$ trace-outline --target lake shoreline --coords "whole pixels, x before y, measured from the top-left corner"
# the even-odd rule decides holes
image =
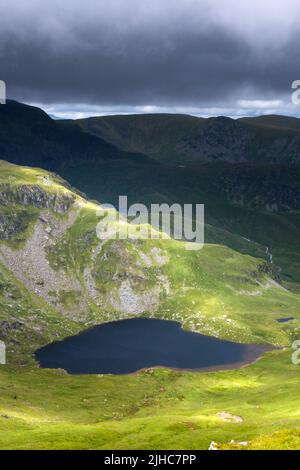
[[[34,356],[41,369],[61,369],[71,375],[135,375],[151,369],[167,369],[179,372],[209,372],[240,369],[254,363],[266,353],[278,348],[267,344],[258,344],[236,343],[200,333],[183,329],[180,322],[155,318],[139,317],[122,320],[118,320],[93,326],[76,335],[68,337],[61,341],[56,341],[36,350]],[[139,357],[144,355],[145,367],[138,363],[144,361]],[[154,365],[149,364],[151,354],[153,358]],[[182,367],[175,363],[180,361],[184,364]],[[228,363],[223,361],[228,355]],[[190,361],[192,366],[185,366]],[[234,360],[233,354],[237,356],[237,360]],[[119,349],[119,364],[117,359]],[[108,369],[111,362],[111,370]],[[161,353],[162,358],[158,359]],[[157,344],[153,339],[157,340]]]

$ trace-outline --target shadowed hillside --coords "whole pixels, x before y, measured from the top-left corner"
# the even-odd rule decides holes
[[[67,147],[58,139],[53,155],[41,129],[50,126],[52,139],[52,121],[38,112],[36,122],[23,121],[13,126],[14,138],[3,140],[7,152],[11,143],[17,151],[12,157],[23,159],[32,165],[31,149],[35,160],[53,156],[50,163],[71,182],[94,198],[115,202],[119,194],[128,194],[131,201],[150,202],[204,202],[206,206],[206,235],[208,243],[199,252],[185,250],[184,243],[172,240],[99,240],[96,235],[98,203],[90,201],[55,174],[37,168],[16,166],[2,161],[0,168],[0,338],[7,346],[8,365],[0,367],[2,394],[0,409],[1,448],[59,448],[64,449],[137,448],[136,436],[141,437],[138,446],[142,448],[172,448],[207,449],[213,439],[220,448],[239,448],[240,440],[247,441],[247,448],[295,448],[299,446],[298,402],[299,372],[290,359],[291,351],[273,351],[253,365],[236,371],[212,372],[207,374],[150,369],[133,376],[70,376],[59,370],[40,370],[31,355],[38,347],[77,333],[95,324],[139,315],[180,321],[185,329],[239,342],[256,342],[288,347],[299,336],[299,261],[298,166],[239,164],[224,162],[186,166],[139,163],[120,151],[119,158],[86,160],[74,149],[75,158],[59,161]],[[63,122],[57,134],[64,137],[66,128]],[[278,318],[293,317],[288,323],[278,323]],[[37,126],[38,139],[32,147],[32,138]],[[239,424],[225,421],[224,416],[232,420],[239,418]],[[26,151],[22,152],[23,138]]]
[[[1,391],[0,416],[0,448],[70,449],[147,448],[170,448],[207,449],[213,439],[221,448],[233,447],[246,440],[249,447],[293,448],[299,446],[299,370],[290,360],[290,350],[275,350],[251,366],[237,370],[205,373],[160,369],[148,369],[137,374],[125,376],[99,375],[71,376],[61,370],[39,369],[31,354],[40,346],[77,333],[95,324],[139,315],[180,321],[185,329],[239,342],[256,342],[288,347],[293,339],[298,338],[300,297],[283,285],[274,266],[258,257],[243,255],[221,244],[207,245],[200,251],[185,250],[185,243],[172,240],[99,240],[96,235],[98,205],[73,192],[61,178],[41,169],[17,166],[0,162],[0,339],[6,343],[8,364],[0,367]],[[277,318],[294,317],[289,323],[279,323]],[[274,428],[278,432],[273,441]]]
[[[56,171],[62,166],[75,165],[80,162],[95,164],[105,161],[119,160],[138,161],[142,163],[150,162],[149,157],[121,151],[111,144],[82,132],[79,128],[52,119],[41,109],[12,101],[8,101],[6,105],[0,107],[0,158],[18,164],[23,164],[42,167]]]
[[[160,161],[185,164],[193,162],[221,161],[230,162],[277,163],[296,163],[300,161],[300,120],[295,118],[269,116],[234,120],[227,117],[216,117],[204,119],[185,115],[156,114],[155,115],[114,116],[94,117],[75,121],[82,129],[91,134],[102,138],[127,151],[142,152]]]

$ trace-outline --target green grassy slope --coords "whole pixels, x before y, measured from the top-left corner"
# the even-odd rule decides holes
[[[78,449],[124,449],[128,448],[159,449],[207,449],[212,439],[224,448],[237,446],[229,441],[249,441],[249,447],[299,448],[299,405],[298,401],[299,369],[291,363],[290,341],[297,339],[300,326],[299,295],[290,290],[291,283],[278,284],[276,268],[261,258],[240,253],[226,246],[211,244],[198,251],[188,251],[182,242],[167,240],[108,241],[100,246],[95,234],[97,204],[87,201],[73,191],[59,178],[42,170],[15,166],[2,162],[0,166],[1,211],[22,209],[28,217],[26,227],[12,224],[12,233],[0,242],[0,249],[12,249],[16,258],[26,248],[43,218],[52,216],[58,225],[64,224],[76,205],[78,213],[74,221],[56,236],[54,231],[52,242],[46,249],[50,268],[68,278],[74,274],[83,287],[85,269],[88,265],[98,293],[103,302],[98,302],[84,290],[84,295],[88,300],[88,312],[81,318],[76,311],[78,299],[65,291],[61,304],[53,304],[36,292],[26,287],[1,261],[0,280],[0,311],[1,339],[6,341],[8,350],[8,365],[0,367],[0,448]],[[273,351],[253,365],[234,371],[202,373],[178,372],[161,369],[149,370],[128,376],[70,376],[61,371],[40,370],[33,361],[32,353],[40,345],[75,333],[95,323],[137,315],[120,309],[117,302],[120,286],[125,278],[130,284],[136,297],[149,294],[162,278],[169,288],[161,290],[157,305],[144,309],[139,315],[178,320],[187,329],[241,342],[262,342],[288,347],[286,351]],[[222,411],[244,419],[240,424],[226,422],[219,416]],[[293,316],[294,320],[285,324],[276,322],[278,317]],[[113,295],[115,304],[109,303]]]
[[[245,448],[237,444],[242,441],[248,443],[246,448],[300,449],[299,390],[299,366],[293,366],[290,361],[290,351],[270,353],[254,365],[234,371],[203,373],[177,372],[160,369],[150,370],[129,376],[69,376],[59,371],[27,370],[0,366],[0,389],[1,393],[0,416],[0,449],[207,449],[213,440],[222,448]],[[224,422],[218,415],[225,411],[244,420],[240,423]]]
[[[82,198],[80,194],[75,193],[59,178],[42,170],[15,166],[2,161],[0,176],[2,201],[0,212],[6,224],[6,213],[10,211],[11,230],[0,244],[1,262],[3,266],[3,282],[1,318],[9,323],[20,320],[14,309],[20,304],[21,327],[8,329],[7,339],[13,339],[9,350],[12,360],[20,356],[13,353],[18,349],[28,355],[39,344],[44,344],[58,334],[62,337],[96,323],[141,314],[180,321],[185,328],[237,341],[262,342],[279,345],[287,345],[294,336],[293,332],[298,323],[299,296],[293,290],[294,284],[288,281],[281,284],[276,267],[265,260],[265,254],[261,247],[253,244],[253,256],[242,254],[228,247],[216,244],[209,244],[199,251],[186,250],[183,242],[172,240],[110,240],[103,242],[97,238],[96,229],[99,219],[96,212],[99,206]],[[32,297],[32,304],[46,309],[43,327],[37,328],[38,314],[24,315]],[[24,329],[36,338],[33,345],[19,340]],[[280,324],[275,319],[284,316],[295,316],[292,326]],[[130,288],[135,301],[134,308],[122,293],[125,287]],[[51,316],[55,325],[59,325],[59,331],[55,332],[51,325],[47,329],[47,315]],[[24,226],[19,227],[18,212],[21,208],[24,214]],[[11,292],[15,286],[22,286],[15,299]],[[39,268],[37,272],[35,267],[44,256],[46,265]],[[69,217],[77,213],[71,225],[66,225]],[[246,252],[249,242],[240,239],[241,250],[244,242]],[[16,218],[11,223],[11,215],[15,212]],[[64,313],[61,324],[59,312]],[[134,227],[128,226],[130,235]],[[62,280],[56,285],[56,277]]]
[[[223,164],[181,168],[161,165],[151,171],[142,167],[117,165],[109,166],[104,165],[91,168],[86,165],[78,165],[72,168],[62,169],[62,175],[92,198],[118,205],[118,195],[126,194],[130,203],[138,202],[146,204],[149,208],[151,203],[205,203],[206,243],[220,243],[245,253],[265,258],[267,245],[273,254],[275,264],[281,267],[283,278],[296,282],[300,282],[300,263],[299,252],[300,228],[299,209],[300,179],[299,168],[279,167],[256,168]],[[278,210],[271,210],[272,204]]]

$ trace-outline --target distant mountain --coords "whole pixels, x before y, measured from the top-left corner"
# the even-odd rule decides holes
[[[151,162],[150,158],[144,155],[124,152],[113,145],[98,138],[89,135],[75,126],[71,126],[61,121],[56,121],[52,119],[41,109],[12,101],[8,101],[6,105],[0,106],[0,158],[14,163],[35,166],[39,166],[56,171],[62,166],[72,165],[81,162],[97,163],[109,160],[125,160],[144,163]]]
[[[225,117],[220,117],[204,119],[186,115],[163,114],[96,117],[74,121],[54,120],[41,109],[12,101],[8,101],[6,105],[0,107],[0,158],[22,164],[39,165],[55,171],[60,166],[66,166],[82,162],[95,164],[115,160],[145,164],[158,162],[170,165],[183,165],[214,162],[264,164],[300,164],[300,119],[281,116],[265,116],[235,120]]]
[[[295,117],[284,116],[278,115],[267,115],[263,116],[253,117],[248,117],[239,119],[239,122],[255,126],[259,126],[266,127],[276,128],[276,130],[285,129],[300,132],[300,119]]]
[[[75,121],[81,128],[92,135],[97,136],[115,145],[124,151],[141,152],[162,162],[187,164],[193,162],[224,161],[234,163],[241,162],[264,163],[300,163],[300,120],[295,118],[289,118],[282,116],[265,116],[258,118],[247,118],[234,120],[224,116],[204,119],[185,115],[165,114],[149,115],[114,116],[94,117]]]

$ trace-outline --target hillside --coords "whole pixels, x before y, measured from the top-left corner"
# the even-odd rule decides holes
[[[300,132],[300,119],[295,117],[276,115],[267,115],[263,116],[251,117],[240,118],[239,121],[240,122],[250,125],[262,127],[264,128],[269,127],[274,128],[277,130],[288,130]]]
[[[25,334],[35,338],[31,348],[51,337],[54,327],[61,336],[93,324],[130,315],[145,314],[179,320],[187,328],[237,340],[267,342],[277,344],[288,343],[289,333],[287,328],[276,322],[277,315],[297,314],[298,296],[281,285],[276,268],[262,259],[247,256],[220,245],[206,245],[202,251],[186,251],[184,243],[173,240],[133,240],[134,228],[128,224],[130,240],[104,240],[97,239],[96,228],[99,218],[96,213],[99,205],[88,201],[74,191],[60,178],[43,170],[15,166],[1,161],[0,182],[1,195],[0,202],[1,243],[0,254],[2,283],[1,302],[2,334],[12,335],[14,352],[17,346],[15,335]],[[263,305],[265,316],[256,324],[259,305]],[[48,314],[52,320],[48,329]],[[27,308],[32,303],[34,310]]]
[[[276,446],[293,447],[299,444],[298,368],[290,363],[290,351],[274,351],[254,365],[235,371],[213,372],[206,374],[151,369],[131,376],[69,376],[61,371],[39,370],[31,355],[37,347],[72,334],[104,321],[141,315],[180,321],[184,328],[240,342],[265,342],[278,346],[289,346],[292,339],[297,337],[300,324],[299,305],[300,297],[282,285],[274,266],[262,259],[241,254],[227,247],[215,244],[207,245],[201,251],[187,251],[184,243],[172,240],[148,240],[100,241],[96,236],[98,204],[88,201],[56,175],[40,169],[16,166],[2,161],[0,167],[0,219],[1,223],[0,258],[0,339],[6,341],[8,352],[8,365],[0,367],[1,400],[0,409],[0,448],[67,448],[154,448],[207,449],[212,439],[227,447],[230,441],[253,440],[255,446],[269,444],[273,430],[277,429]],[[228,423],[218,416],[225,410],[243,417],[240,425]],[[294,321],[287,323],[278,323],[277,318],[293,315]]]
[[[147,115],[115,116],[94,117],[74,121],[78,126],[90,134],[106,140],[123,150],[131,152],[142,152],[161,162],[182,164],[215,161],[220,161],[234,163],[243,162],[263,164],[278,163],[300,163],[300,128],[299,119],[271,116],[233,120],[227,117],[200,118],[184,115],[151,114]]]

